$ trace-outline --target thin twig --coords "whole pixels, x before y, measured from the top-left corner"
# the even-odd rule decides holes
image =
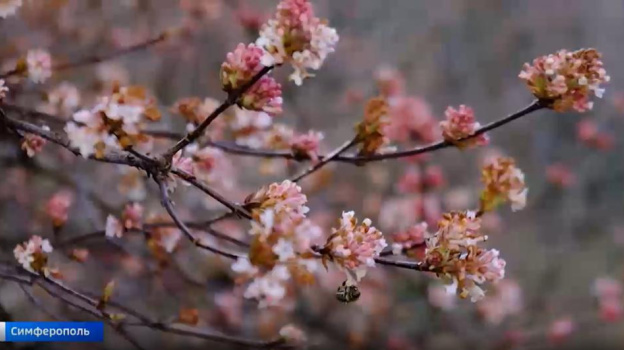
[[[98,63],[137,51],[142,50],[163,41],[168,37],[168,32],[164,32],[159,35],[144,42],[120,49],[100,56],[96,55],[83,58],[73,62],[58,64],[52,66],[52,71],[57,72]],[[0,75],[0,79],[5,79],[17,75],[22,74],[24,70],[18,69],[14,69]]]
[[[232,259],[237,259],[240,257],[238,255],[228,252],[222,250],[203,243],[196,237],[178,216],[174,209],[170,200],[168,192],[166,186],[164,182],[158,179],[155,179],[160,189],[161,199],[161,203],[178,227],[191,242],[195,245],[199,247],[207,250],[219,255]]]
[[[172,169],[171,172],[199,189],[225,206],[229,209],[234,213],[251,220],[251,214],[245,209],[228,200],[224,197],[218,193],[207,186],[197,181],[195,177],[185,172],[178,169]]]
[[[221,114],[230,107],[238,102],[239,98],[250,88],[264,76],[271,71],[273,67],[265,67],[260,71],[248,82],[236,90],[230,93],[225,101],[210,114],[202,123],[180,140],[163,154],[163,158],[168,160],[172,159],[173,155],[185,147],[193,142],[202,135],[208,126]]]
[[[290,181],[297,182],[310,175],[337,157],[342,153],[346,151],[353,146],[359,142],[359,137],[355,137],[349,141],[345,142],[344,144],[337,148],[329,154],[327,156],[298,175],[292,178]]]

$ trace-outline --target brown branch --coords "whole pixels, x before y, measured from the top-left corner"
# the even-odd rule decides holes
[[[403,261],[397,260],[392,260],[381,257],[378,257],[374,259],[376,263],[381,265],[390,266],[407,269],[418,271],[427,272],[432,272],[434,273],[438,271],[423,263],[419,262]]]
[[[166,40],[169,36],[169,32],[165,31],[159,35],[146,41],[102,55],[89,56],[73,62],[52,65],[52,71],[57,72],[99,63],[121,56],[144,49]],[[24,71],[20,69],[14,69],[0,75],[0,79],[4,79],[24,73]]]
[[[410,149],[382,154],[376,154],[367,156],[351,155],[339,155],[333,158],[332,161],[348,163],[359,164],[370,162],[408,157],[427,153],[446,148],[454,147],[454,144],[442,140],[428,145],[415,147]],[[219,141],[207,141],[206,145],[220,149],[228,153],[238,155],[265,158],[280,158],[301,161],[309,160],[309,158],[299,155],[295,155],[291,152],[283,151],[277,151],[265,149],[254,149],[239,145],[233,142]],[[541,109],[547,108],[547,104],[536,100],[526,107],[518,111],[503,118],[488,124],[480,128],[473,134],[457,141],[464,141],[500,127],[515,120]],[[176,133],[165,131],[149,131],[145,133],[155,137],[172,138],[178,138],[180,135]],[[329,156],[320,155],[318,159],[322,160]]]
[[[172,169],[171,172],[179,177],[185,181],[191,184],[219,202],[225,206],[232,211],[232,213],[236,214],[248,219],[251,219],[251,214],[244,208],[228,200],[224,197],[218,193],[207,186],[201,183],[196,180],[195,176],[189,174],[185,172],[178,169]]]
[[[173,146],[163,154],[163,158],[167,160],[171,160],[174,154],[181,150],[193,142],[201,136],[209,125],[221,114],[230,107],[238,102],[239,98],[250,88],[265,75],[270,72],[273,68],[272,66],[268,67],[265,67],[260,71],[248,82],[236,90],[228,94],[228,97],[198,126],[192,131],[188,133]]]
[[[164,182],[160,179],[155,179],[160,189],[161,203],[178,227],[191,242],[196,246],[207,250],[219,255],[232,259],[237,259],[240,257],[238,255],[228,252],[222,250],[203,243],[196,237],[178,216],[173,207],[166,187]]]
[[[344,144],[337,148],[321,160],[320,160],[315,164],[310,167],[298,175],[292,178],[290,181],[297,182],[308,176],[318,170],[325,165],[330,162],[344,152],[359,142],[359,137],[355,137],[349,141],[345,142]]]

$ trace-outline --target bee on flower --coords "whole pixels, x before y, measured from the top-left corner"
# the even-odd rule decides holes
[[[554,54],[539,57],[533,60],[532,64],[526,63],[519,75],[520,79],[524,80],[532,94],[541,101],[548,103],[549,107],[558,112],[564,112],[570,110],[575,110],[579,112],[585,112],[592,109],[594,103],[590,100],[593,95],[601,99],[605,89],[600,86],[609,81],[611,77],[608,76],[601,60],[601,55],[596,49],[583,49],[572,52],[562,49]]]

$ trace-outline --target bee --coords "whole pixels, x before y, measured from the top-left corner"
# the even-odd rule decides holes
[[[345,303],[349,303],[354,302],[358,300],[361,294],[357,286],[355,285],[347,285],[346,281],[344,281],[341,286],[339,286],[336,293],[336,297],[338,301]]]

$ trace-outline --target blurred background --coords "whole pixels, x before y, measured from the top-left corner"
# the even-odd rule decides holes
[[[624,242],[622,145],[617,136],[624,128],[624,72],[617,63],[624,54],[624,1],[511,1],[313,0],[316,12],[338,30],[341,43],[316,76],[298,87],[287,81],[288,68],[275,74],[284,85],[284,113],[278,121],[301,131],[312,129],[324,132],[323,148],[327,152],[351,137],[354,124],[362,119],[364,102],[379,93],[379,73],[393,71],[393,80],[404,80],[406,96],[422,102],[417,112],[442,120],[447,106],[470,105],[482,125],[529,105],[533,98],[517,75],[525,62],[560,49],[597,48],[612,79],[604,99],[596,101],[593,111],[583,114],[542,110],[490,133],[491,148],[464,151],[445,149],[419,160],[394,160],[360,166],[332,164],[302,184],[311,206],[311,217],[328,231],[342,210],[355,210],[360,217],[369,216],[391,241],[392,235],[424,219],[434,228],[437,212],[477,207],[482,159],[494,151],[513,157],[526,175],[529,192],[526,210],[514,213],[505,208],[483,218],[492,246],[507,260],[506,286],[490,288],[491,297],[478,304],[441,295],[438,281],[417,272],[378,267],[365,278],[360,301],[346,305],[335,300],[335,290],[343,277],[335,271],[321,272],[314,287],[293,287],[282,308],[259,309],[254,301],[244,300],[225,260],[193,249],[186,241],[166,258],[155,257],[142,236],[129,236],[112,243],[103,238],[82,243],[90,257],[80,264],[60,252],[52,258],[67,283],[97,293],[113,278],[117,286],[113,298],[163,320],[175,320],[183,310],[198,312],[197,326],[255,338],[272,338],[284,324],[292,323],[306,331],[310,349],[479,349],[622,348],[624,341],[619,309],[602,310],[591,290],[599,276],[622,280],[622,246]],[[149,48],[97,64],[60,72],[41,85],[14,80],[10,102],[50,112],[49,92],[68,81],[80,92],[80,105],[89,106],[112,80],[144,86],[154,95],[166,115],[156,129],[184,132],[184,120],[167,111],[180,97],[223,98],[218,76],[223,57],[240,42],[254,42],[259,25],[272,15],[277,0],[51,0],[43,2],[26,0],[18,15],[0,21],[0,64],[6,72],[31,48],[45,48],[57,61],[73,61],[91,54],[102,54],[147,40],[170,28],[183,28],[180,34]],[[52,239],[52,232],[44,203],[61,188],[75,195],[63,236],[72,237],[103,229],[108,214],[119,215],[128,201],[141,200],[148,216],[164,215],[154,185],[146,183],[144,191],[135,187],[144,180],[113,165],[84,161],[51,144],[36,158],[25,157],[15,139],[3,136],[0,142],[0,236],[3,260],[11,260],[13,247],[35,233]],[[224,193],[238,202],[261,185],[282,179],[306,165],[228,155],[235,167],[236,185]],[[29,321],[51,319],[15,282],[0,282],[0,302],[6,319]],[[135,328],[130,331],[146,348],[231,348],[227,345]],[[223,210],[192,188],[181,188],[174,197],[185,218],[206,219]],[[88,317],[33,288],[31,293],[47,310],[74,319]],[[431,185],[427,192],[406,190],[399,185],[410,172],[426,173],[429,168]],[[220,230],[244,238],[248,223],[233,220],[219,223]],[[110,331],[102,349],[124,349],[130,345]],[[420,143],[412,138],[394,143],[401,148]],[[53,345],[23,347],[15,343],[14,348],[47,349]],[[82,349],[82,345],[65,345],[55,348]]]

